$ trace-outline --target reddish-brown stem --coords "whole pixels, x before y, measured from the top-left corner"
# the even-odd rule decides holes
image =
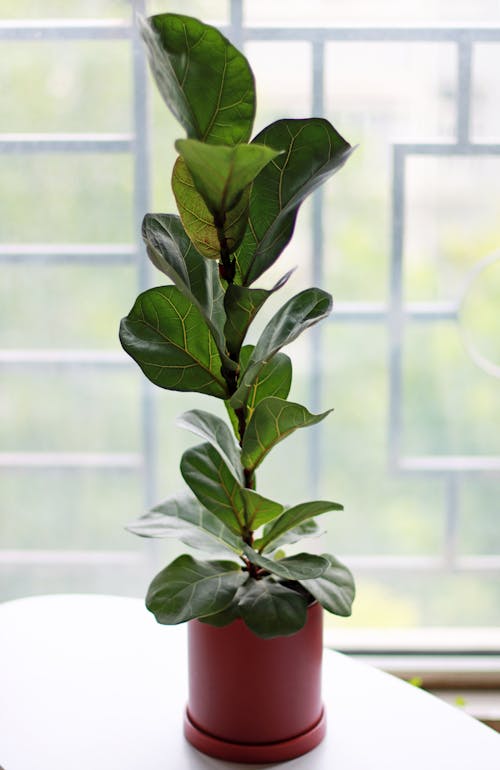
[[[236,270],[235,260],[231,259],[227,240],[224,229],[225,221],[225,214],[221,216],[214,214],[214,224],[216,228],[220,249],[219,275],[229,284],[233,284]]]
[[[250,576],[258,580],[262,571],[262,570],[251,562],[248,558],[244,557],[242,558],[245,563],[245,567],[248,572]]]
[[[231,259],[228,245],[224,230],[225,214],[221,216],[214,215],[214,224],[216,228],[220,247],[219,276],[229,284],[233,284],[236,270],[236,261]],[[230,397],[234,394],[238,387],[238,376],[237,371],[223,367],[221,372],[226,382]],[[241,448],[246,428],[246,411],[244,406],[234,410],[238,423],[239,443]],[[245,488],[255,490],[255,479],[254,472],[244,467],[243,470]],[[253,531],[246,526],[242,532],[243,541],[249,545],[253,546]],[[248,571],[251,576],[257,579],[260,575],[259,570],[245,558]],[[239,357],[232,356],[235,364],[239,365]]]

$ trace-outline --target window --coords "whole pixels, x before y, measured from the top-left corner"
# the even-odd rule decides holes
[[[333,293],[335,306],[331,321],[294,344],[295,391],[291,395],[315,411],[335,406],[335,413],[308,435],[294,434],[286,450],[277,449],[259,476],[259,488],[287,503],[317,496],[343,501],[345,513],[327,515],[327,545],[354,569],[359,594],[350,626],[493,626],[498,617],[500,556],[499,500],[500,434],[498,319],[495,302],[500,286],[500,124],[498,112],[500,24],[496,2],[431,2],[407,9],[391,0],[305,3],[184,0],[168,7],[216,23],[237,43],[243,43],[257,78],[258,114],[256,130],[280,116],[325,115],[358,149],[346,169],[302,208],[295,241],[261,283],[268,285],[289,267],[298,267],[285,292],[317,283]],[[133,13],[165,10],[160,3],[52,1],[32,19],[33,3],[8,3],[0,28],[2,92],[6,103],[0,119],[4,203],[0,211],[2,412],[0,555],[2,598],[47,592],[94,591],[142,595],[151,575],[174,551],[163,543],[145,544],[122,530],[126,521],[179,487],[178,458],[190,439],[173,426],[181,410],[206,405],[202,397],[156,391],[118,348],[117,327],[140,289],[162,280],[149,269],[139,238],[140,222],[146,210],[174,211],[168,177],[174,141],[182,133],[151,88],[133,22]]]

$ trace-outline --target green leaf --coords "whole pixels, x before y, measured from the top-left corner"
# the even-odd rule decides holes
[[[177,424],[182,427],[207,440],[216,449],[219,454],[225,461],[237,479],[240,483],[244,482],[243,474],[240,457],[240,450],[235,441],[230,429],[224,421],[218,417],[208,412],[201,410],[191,410],[182,414],[177,420]]]
[[[283,353],[277,353],[268,363],[263,366],[249,390],[246,412],[246,421],[248,422],[257,404],[266,397],[275,396],[286,399],[290,390],[292,379],[292,363],[289,357]],[[254,347],[253,345],[247,345],[242,347],[240,354],[241,377],[245,370]],[[225,404],[236,438],[240,441],[238,419],[228,399]]]
[[[234,284],[229,285],[226,291],[224,299],[224,305],[227,321],[224,328],[224,333],[229,351],[237,360],[244,339],[250,325],[263,304],[274,292],[283,287],[293,271],[289,271],[286,275],[281,278],[271,290],[260,289],[252,289]]]
[[[174,286],[164,286],[147,290],[138,297],[128,316],[122,320],[120,327],[120,340],[124,349],[139,365],[146,376],[156,385],[171,390],[199,392],[225,399],[228,395],[226,384],[220,372],[221,361],[212,335],[197,307]]]
[[[248,528],[254,530],[281,515],[284,509],[282,505],[266,498],[262,496],[253,490],[249,489],[243,488],[241,492],[245,507],[245,517]]]
[[[255,542],[255,546],[259,551],[263,551],[269,543],[280,538],[287,532],[295,528],[304,521],[321,514],[333,510],[343,510],[343,505],[329,501],[314,501],[300,504],[288,509],[265,530],[262,538]]]
[[[177,140],[175,146],[188,168],[196,188],[213,216],[221,217],[238,203],[242,193],[266,165],[280,153],[271,148],[256,144],[241,144],[234,147],[208,144],[191,139]]]
[[[237,590],[246,577],[238,564],[226,561],[218,561],[200,562],[188,555],[182,555],[161,571],[153,580],[149,587],[146,598],[146,606],[155,616],[158,622],[164,624],[178,624],[191,619],[220,612],[229,606]]]
[[[196,248],[203,256],[217,261],[221,254],[221,243],[213,215],[196,189],[191,175],[183,159],[179,157],[174,165],[172,176],[172,187],[182,222],[186,232]],[[233,253],[241,242],[247,225],[248,211],[249,189],[246,189],[234,207],[227,212],[224,222],[221,226],[221,232],[225,240],[229,253]]]
[[[304,626],[307,618],[307,600],[298,593],[268,578],[259,580],[249,579],[238,593],[238,601],[240,614],[247,626],[258,636],[266,639],[294,634]]]
[[[268,397],[260,402],[255,409],[245,431],[242,447],[241,459],[243,466],[249,470],[254,471],[273,447],[282,440],[299,428],[309,426],[317,423],[324,419],[332,410],[316,415],[312,414],[304,407],[299,404],[291,402],[275,397]]]
[[[330,313],[332,305],[331,295],[318,288],[311,288],[303,291],[292,298],[281,307],[266,326],[251,355],[247,366],[240,380],[240,385],[230,401],[232,408],[238,408],[244,406],[248,400],[250,389],[263,368],[282,347],[296,339],[303,331],[324,318]]]
[[[318,601],[325,609],[334,614],[346,617],[351,615],[352,604],[355,596],[355,588],[353,576],[347,567],[330,554],[321,554],[329,563],[327,570],[318,578],[299,581]]]
[[[180,467],[184,479],[200,502],[232,531],[239,535],[247,528],[247,518],[263,523],[279,515],[283,509],[281,505],[263,497],[253,490],[246,489],[239,483],[218,451],[209,442],[186,450],[182,457]]]
[[[219,276],[217,265],[213,262],[209,261],[197,252],[185,231],[178,216],[167,214],[145,214],[142,226],[142,236],[146,246],[148,255],[154,265],[171,279],[177,287],[200,311],[211,331],[226,368],[231,366],[230,360],[225,353],[225,344],[223,329],[226,319],[223,303],[224,292]]]
[[[303,539],[314,537],[318,537],[324,532],[313,519],[309,519],[294,527],[286,532],[281,536],[272,541],[272,552],[276,551],[276,549],[280,549],[285,545],[295,543]],[[271,523],[264,528],[262,538],[255,540],[253,546],[256,550],[260,550],[262,541],[269,531]],[[273,559],[277,556],[273,553]]]
[[[310,578],[316,578],[323,574],[328,567],[329,563],[327,559],[313,554],[302,553],[291,556],[278,561],[267,558],[258,553],[251,547],[245,545],[243,551],[246,557],[254,564],[283,579],[290,580],[302,580]]]
[[[246,59],[218,30],[191,17],[175,14],[162,14],[151,17],[141,25],[141,32],[147,47],[150,66],[161,95],[171,111],[185,129],[189,137],[213,144],[235,145],[249,140],[255,113],[255,92],[253,75]]]
[[[127,525],[126,529],[140,536],[156,538],[175,537],[191,547],[209,551],[220,551],[221,546],[241,555],[242,547],[241,542],[222,521],[204,507],[192,495],[184,494],[174,496],[162,502],[146,514]]]
[[[239,431],[239,426],[238,419],[234,411],[230,405],[229,400],[227,400],[224,402],[232,426],[235,438],[239,441],[240,440]]]
[[[292,363],[290,358],[285,354],[281,352],[275,355],[269,362],[263,365],[248,392],[247,404],[248,418],[249,419],[257,405],[265,398],[275,396],[281,398],[286,399],[290,390],[292,379]],[[254,346],[244,346],[241,351],[240,360],[243,372],[247,366]]]
[[[214,614],[199,618],[201,622],[217,627],[224,627],[230,624],[240,616],[236,595],[232,602],[226,609]]]
[[[180,467],[183,478],[201,503],[214,514],[235,533],[240,534],[245,526],[245,506],[241,493],[241,486],[216,449],[209,443],[205,443],[186,450],[181,459]]]
[[[256,143],[267,145],[283,153],[267,165],[253,183],[250,198],[249,224],[237,255],[237,259],[243,285],[249,285],[274,263],[291,238],[300,204],[315,189],[342,167],[353,150],[328,121],[318,118],[279,120],[266,128],[254,139]]]

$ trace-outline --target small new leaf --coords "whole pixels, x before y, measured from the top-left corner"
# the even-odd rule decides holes
[[[249,188],[242,192],[241,196],[233,208],[228,211],[218,230],[214,221],[214,217],[196,188],[191,175],[183,159],[179,157],[174,165],[172,177],[172,187],[182,222],[187,234],[200,254],[210,259],[217,260],[221,258],[221,238],[223,238],[229,253],[233,253],[243,238],[248,218],[248,210]]]
[[[230,605],[237,590],[244,581],[246,577],[238,564],[226,561],[201,562],[188,555],[182,555],[161,571],[153,580],[149,587],[146,598],[146,606],[155,616],[158,623],[175,625],[192,619],[221,612]]]
[[[188,168],[196,188],[212,215],[218,218],[222,217],[237,204],[243,192],[260,172],[279,152],[263,145],[253,144],[241,144],[234,147],[208,144],[190,139],[176,141],[175,146]]]

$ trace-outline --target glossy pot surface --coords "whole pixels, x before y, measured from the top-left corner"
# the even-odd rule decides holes
[[[297,745],[290,756],[295,756],[316,746],[325,734],[321,693],[322,631],[322,607],[315,602],[308,610],[308,618],[304,627],[296,634],[266,640],[256,636],[240,619],[223,628],[217,628],[196,620],[189,623],[189,697],[186,734],[189,740],[203,750],[216,756],[222,754],[208,751],[193,740],[193,730],[219,741],[249,746],[255,745],[289,743],[296,744],[298,738],[310,734],[308,740],[303,740],[304,750]],[[258,759],[242,759],[226,753],[223,757],[243,761],[259,761]],[[265,760],[260,752],[260,761],[269,761],[274,757]],[[290,758],[279,753],[279,759]]]

